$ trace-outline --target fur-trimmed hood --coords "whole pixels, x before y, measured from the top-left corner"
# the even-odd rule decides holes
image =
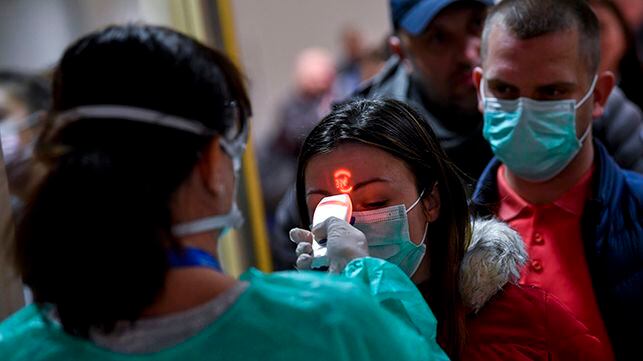
[[[471,243],[461,263],[460,276],[460,290],[464,304],[475,312],[479,311],[490,299],[508,283],[516,283],[520,277],[520,271],[527,261],[528,257],[523,240],[519,234],[505,223],[495,219],[475,219],[472,223],[472,236]]]

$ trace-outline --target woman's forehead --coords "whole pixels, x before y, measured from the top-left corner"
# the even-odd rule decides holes
[[[316,155],[309,161],[305,171],[306,184],[318,187],[325,187],[326,189],[339,188],[347,189],[351,184],[355,184],[379,177],[386,177],[393,180],[412,176],[403,161],[383,150],[373,146],[361,144],[344,144],[328,153]]]

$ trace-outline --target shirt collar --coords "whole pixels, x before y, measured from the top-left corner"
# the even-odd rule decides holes
[[[533,205],[521,197],[510,187],[505,178],[505,166],[504,164],[499,167],[496,175],[497,179],[499,199],[501,206],[499,209],[498,216],[505,221],[509,221],[515,218],[524,210],[538,208],[538,206]],[[586,201],[590,195],[591,190],[590,186],[595,167],[593,165],[579,180],[575,185],[552,203],[556,207],[570,213],[578,216],[582,215]]]
[[[576,184],[560,197],[553,202],[555,206],[577,216],[581,216],[583,212],[586,201],[589,197],[591,191],[590,187],[592,178],[594,171],[594,164],[580,179]]]
[[[497,178],[499,201],[500,207],[499,206],[498,216],[505,221],[509,221],[513,219],[523,211],[529,208],[530,204],[516,193],[508,184],[504,176],[506,167],[503,164],[498,167],[496,178]]]

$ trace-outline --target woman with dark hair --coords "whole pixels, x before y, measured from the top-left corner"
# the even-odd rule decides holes
[[[217,239],[227,228],[238,226],[241,218],[235,203],[235,183],[247,136],[250,104],[239,72],[225,56],[167,28],[139,25],[109,27],[81,38],[66,50],[55,72],[52,104],[36,153],[48,166],[47,173],[31,198],[17,228],[14,257],[20,275],[33,292],[35,304],[22,309],[0,325],[0,360],[13,360],[392,360],[445,359],[435,340],[425,337],[431,330],[417,331],[417,322],[409,322],[405,309],[388,307],[384,301],[422,299],[416,289],[396,267],[380,260],[357,260],[348,266],[355,272],[365,272],[372,268],[390,275],[406,296],[397,298],[370,291],[362,283],[317,273],[299,274],[295,272],[268,275],[252,270],[239,281],[224,274],[217,260]],[[421,325],[428,327],[433,316],[427,306],[415,301],[413,315],[429,320]]]
[[[466,192],[457,169],[447,158],[432,130],[416,111],[404,103],[394,100],[357,100],[338,106],[316,126],[306,139],[300,154],[296,188],[299,211],[303,224],[310,224],[311,215],[322,198],[343,193],[351,195],[353,210],[353,225],[332,217],[330,223],[343,225],[343,231],[332,234],[324,230],[325,222],[309,231],[298,229],[291,230],[291,239],[297,244],[297,266],[301,269],[310,269],[316,258],[309,241],[327,238],[327,255],[348,262],[352,255],[332,249],[345,241],[364,235],[369,256],[386,259],[398,266],[414,281],[438,319],[438,340],[452,360],[606,360],[605,351],[599,341],[557,301],[538,288],[516,285],[522,267],[526,262],[526,253],[522,239],[505,224],[492,220],[477,220],[471,224]],[[386,288],[386,277],[372,277],[371,284]]]

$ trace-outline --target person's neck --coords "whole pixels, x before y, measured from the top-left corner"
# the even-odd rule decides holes
[[[217,231],[216,233],[208,232],[197,234],[185,236],[180,239],[179,242],[183,247],[191,247],[200,249],[207,252],[214,257],[218,259],[218,236],[219,232]]]
[[[417,285],[426,282],[430,277],[430,264],[429,257],[425,255],[424,259],[423,259],[415,273],[411,277],[412,282]]]
[[[186,267],[184,268],[170,268],[167,273],[163,290],[154,303],[144,310],[143,317],[155,317],[187,310],[208,302],[235,285],[237,281],[233,278],[222,273],[206,267]],[[181,238],[179,242],[182,246],[198,248],[207,252],[217,259],[217,242],[215,236],[213,240],[212,234],[204,233]]]
[[[559,174],[550,180],[543,182],[533,182],[520,178],[510,171],[508,167],[505,168],[504,176],[510,188],[516,192],[522,198],[532,204],[538,205],[551,203],[557,199],[573,187],[592,166],[594,158],[594,147],[590,136],[585,141],[580,151],[568,166]]]

